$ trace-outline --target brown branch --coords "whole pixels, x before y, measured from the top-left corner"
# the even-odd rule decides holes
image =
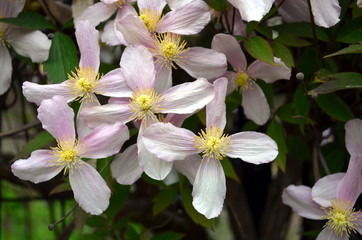
[[[2,137],[14,135],[24,131],[26,131],[30,129],[35,127],[40,126],[40,122],[39,121],[35,121],[37,122],[30,123],[23,126],[18,129],[8,131],[4,132],[2,132],[0,133],[0,137]]]

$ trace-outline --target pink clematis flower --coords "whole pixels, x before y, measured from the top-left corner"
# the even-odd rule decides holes
[[[243,20],[248,21],[260,21],[264,16],[266,14],[269,12],[273,4],[274,0],[228,0],[234,7],[238,9]]]
[[[161,114],[171,113],[178,114],[189,114],[201,109],[214,98],[214,93],[213,86],[205,79],[200,78],[195,81],[182,84],[169,88],[157,79],[152,56],[149,50],[142,46],[129,46],[125,50],[121,58],[120,65],[120,75],[124,77],[123,92],[122,98],[116,99],[111,99],[109,104],[86,108],[79,114],[80,118],[87,122],[91,128],[100,124],[118,122],[141,121],[137,146],[139,164],[148,175],[154,179],[161,180],[165,178],[172,168],[172,164],[161,160],[151,155],[144,147],[142,137],[142,132],[150,125],[159,121],[158,116]]]
[[[230,63],[235,72],[227,72],[226,76],[229,80],[228,89],[229,93],[239,87],[242,94],[242,107],[247,118],[255,122],[256,124],[261,125],[265,124],[268,120],[270,116],[270,109],[265,96],[262,90],[255,82],[256,78],[263,80],[267,83],[272,83],[280,79],[284,79],[289,80],[291,75],[291,71],[279,58],[274,58],[274,61],[279,65],[271,65],[258,60],[254,61],[248,68],[245,56],[238,42],[233,36],[224,34],[216,34],[212,41],[212,48],[217,51],[225,54],[229,63]]]
[[[335,173],[337,174],[332,174],[318,180],[312,188],[305,186],[299,186],[291,185],[284,189],[282,196],[283,203],[289,206],[297,213],[301,216],[309,219],[322,220],[327,220],[327,222],[324,226],[324,228],[318,236],[316,240],[348,240],[350,235],[357,232],[362,233],[362,212],[356,211],[353,207],[357,198],[356,198],[361,192],[362,188],[356,189],[350,192],[340,191],[341,187],[348,187],[340,180],[345,177],[345,173]],[[354,180],[357,182],[361,182],[361,177]]]
[[[9,46],[13,47],[16,52],[23,56],[31,58],[32,61],[36,63],[40,63],[47,60],[51,43],[45,34],[37,30],[35,31],[11,25],[4,23],[0,23],[0,95],[4,94],[9,89],[11,82],[12,68],[11,61],[11,57],[7,48]],[[7,18],[16,17],[20,13],[24,6],[26,0],[0,0],[0,18]]]
[[[311,0],[312,13],[314,18],[315,23],[319,26],[327,28],[332,27],[340,21],[339,17],[341,13],[341,8],[339,4],[338,0]],[[286,22],[310,22],[310,17],[308,5],[307,0],[287,0],[279,7],[278,11]],[[281,3],[282,0],[276,0],[276,3]]]
[[[42,85],[30,82],[24,82],[23,87],[23,93],[27,100],[36,104],[39,105],[42,100],[51,98],[56,95],[63,96],[69,102],[75,100],[79,100],[86,103],[92,102],[99,105],[99,103],[94,93],[112,97],[119,97],[122,93],[122,84],[118,70],[113,70],[102,77],[98,72],[100,61],[100,48],[98,42],[99,32],[87,21],[79,21],[76,26],[76,31],[75,33],[81,56],[79,66],[75,71],[68,75],[69,79],[59,84],[50,84]]]
[[[144,131],[143,138],[144,144],[148,151],[149,151],[157,157],[168,162],[184,159],[191,155],[202,153],[203,158],[197,172],[192,193],[193,197],[193,205],[197,211],[203,214],[208,218],[213,218],[218,216],[222,209],[226,191],[226,185],[225,176],[220,161],[226,156],[233,158],[239,158],[247,162],[255,164],[267,163],[275,159],[278,153],[277,146],[275,142],[267,135],[255,132],[243,132],[234,134],[230,136],[224,134],[224,129],[226,122],[226,108],[225,101],[227,82],[227,78],[222,78],[214,81],[215,97],[206,107],[206,130],[200,132],[198,136],[186,129],[176,127],[170,123],[157,123],[152,125]]]
[[[65,98],[61,96],[55,96],[51,99],[47,99],[43,101],[38,109],[38,117],[42,124],[43,128],[53,135],[57,139],[58,146],[47,150],[37,150],[32,153],[30,158],[18,160],[13,163],[11,167],[13,174],[23,180],[28,180],[35,183],[44,182],[54,177],[63,170],[69,173],[70,184],[73,191],[75,200],[87,212],[96,215],[100,214],[109,206],[110,191],[106,183],[97,171],[81,158],[103,158],[111,156],[118,153],[123,144],[129,137],[128,129],[125,125],[121,123],[99,126],[83,137],[76,139],[76,135],[74,125],[74,112],[68,105]]]

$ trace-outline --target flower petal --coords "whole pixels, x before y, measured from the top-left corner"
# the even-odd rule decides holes
[[[111,7],[108,6],[102,2],[98,2],[90,6],[86,9],[83,12],[76,20],[75,23],[76,25],[79,21],[83,21],[85,20],[89,21],[89,23],[95,26],[99,25],[99,23],[104,21],[111,17],[115,11],[115,9]]]
[[[82,209],[89,213],[93,215],[98,215],[105,211],[108,208],[111,192],[106,183],[99,173],[93,167],[83,161],[82,164],[78,164],[77,168],[73,168],[69,174],[69,178],[70,184],[74,194],[74,198]]]
[[[181,127],[181,126],[185,119],[186,119],[192,115],[193,114],[175,114],[169,113],[171,114],[167,114],[163,121],[163,122],[167,122],[171,123],[175,126],[177,127]]]
[[[100,84],[99,90],[96,91],[100,93],[103,95],[111,97],[130,97],[132,96],[132,92],[127,83],[124,79],[121,68],[117,68],[109,72],[105,75],[99,80]]]
[[[143,170],[139,164],[138,160],[137,147],[137,146],[138,145],[134,144],[130,146],[122,153],[117,154],[111,164],[110,167],[112,175],[116,180],[119,184],[126,185],[130,185],[134,183],[140,178],[142,173],[143,173]]]
[[[292,1],[284,1],[282,5],[278,8],[278,12],[279,12],[285,22],[310,22],[310,15],[308,6],[308,2],[304,0],[296,0]],[[284,0],[276,0],[276,2],[278,5]]]
[[[205,2],[199,0],[195,0],[180,8],[179,8],[167,13],[161,21],[160,26],[157,30],[157,32],[171,32],[182,35],[190,35],[199,33],[210,20],[210,14],[208,6]]]
[[[0,2],[0,15],[2,18],[6,18],[15,17],[23,10],[26,0],[19,0],[15,1],[9,0],[3,0],[1,1]]]
[[[311,0],[312,12],[314,16],[315,22],[318,26],[324,27],[328,28],[333,26],[339,22],[340,21],[339,17],[341,13],[341,8],[339,4],[338,0]]]
[[[225,34],[216,34],[213,39],[211,44],[212,48],[213,49],[218,52],[225,54],[227,60],[232,66],[236,71],[245,71],[246,69],[247,64],[245,56],[242,50],[240,45],[237,41],[234,36],[229,35]]]
[[[191,184],[195,184],[194,183],[198,169],[199,169],[202,159],[201,155],[195,154],[187,157],[184,160],[180,161],[175,161],[174,160],[173,165],[177,172],[178,172],[182,174],[187,177]]]
[[[242,91],[242,106],[245,114],[247,118],[253,121],[257,124],[260,125],[264,125],[268,120],[270,116],[270,109],[263,91],[262,90],[255,82],[251,82],[251,83],[248,89]]]
[[[130,88],[134,91],[137,89],[146,88],[153,88],[156,73],[154,67],[153,58],[149,50],[143,46],[139,45],[140,46],[130,46],[126,48],[122,55],[120,64],[124,78]]]
[[[291,69],[290,69],[278,58],[274,57],[274,61],[279,65],[276,66],[257,60],[252,63],[247,70],[247,72],[251,78],[254,78],[263,80],[268,83],[272,83],[278,80],[282,79],[289,80],[291,76]]]
[[[99,69],[100,59],[99,33],[95,28],[89,21],[78,21],[75,26],[76,29],[75,33],[78,45],[80,52],[80,67],[89,67],[97,70]]]
[[[334,174],[328,175],[318,180],[312,188],[312,198],[315,202],[324,207],[330,207],[331,205],[331,200],[336,199],[337,195],[337,188],[338,184],[341,180],[345,174],[343,173],[338,173]]]
[[[255,132],[242,132],[231,135],[231,142],[230,151],[226,155],[232,158],[239,158],[247,162],[255,164],[267,163],[275,159],[278,154],[278,150],[277,145],[273,139],[266,135],[261,133]]]
[[[208,160],[204,159],[201,163],[199,168],[194,182],[192,195],[193,197],[193,205],[197,211],[204,215],[208,219],[217,217],[220,213],[222,209],[225,197],[226,191],[226,181],[224,172],[219,160],[212,159]]]
[[[41,122],[44,129],[48,131],[51,135],[59,141],[66,140],[75,140],[74,115],[73,109],[69,107],[67,103],[65,98],[61,96],[55,96],[50,99],[46,99],[42,101],[38,109],[38,118]]]
[[[81,156],[88,158],[103,158],[111,156],[119,152],[121,148],[125,141],[129,139],[129,133],[128,129],[126,125],[122,123],[116,123],[111,125],[102,125],[97,127],[91,131],[88,135],[81,139],[80,138],[79,144],[83,144],[86,148],[86,152]]]
[[[4,94],[9,88],[11,84],[12,66],[12,62],[8,49],[4,46],[0,46],[0,73],[1,71],[0,78],[0,95]]]
[[[122,34],[118,31],[116,30],[115,25],[116,27],[116,22],[115,20],[111,20],[106,23],[104,27],[103,32],[101,36],[101,41],[107,45],[110,46],[125,45],[126,43],[124,39]]]
[[[161,96],[162,100],[159,102],[162,107],[161,113],[170,113],[185,114],[192,113],[202,108],[207,104],[214,98],[215,94],[212,85],[205,79],[200,78],[193,82],[189,82],[177,85],[165,91]]]
[[[164,0],[137,0],[137,4],[139,8],[140,11],[147,10],[151,10],[160,14],[161,15],[164,8],[166,4],[166,1]]]
[[[218,78],[213,84],[215,91],[215,96],[213,100],[209,103],[206,106],[206,126],[209,127],[216,126],[221,129],[224,129],[226,124],[226,107],[225,100],[227,88],[228,80],[225,78]]]
[[[345,233],[344,231],[342,235],[343,236],[341,236],[328,228],[329,227],[325,227],[319,234],[316,240],[348,240],[349,238]]]
[[[77,134],[77,138],[80,139],[84,137],[90,133],[92,129],[87,125],[84,119],[79,117],[79,115],[84,109],[85,108],[89,107],[100,106],[100,105],[99,101],[82,101],[79,108],[76,119],[76,123],[77,129],[76,127]]]
[[[69,91],[67,81],[64,82],[59,84],[48,84],[42,85],[26,81],[23,84],[22,88],[23,90],[23,94],[29,102],[32,102],[38,105],[45,99],[50,99],[54,96],[57,95],[62,96],[66,99],[68,103],[74,100],[75,98]]]
[[[359,155],[362,156],[362,120],[358,119],[354,119],[349,121],[345,124],[346,137],[345,135],[346,147],[351,156],[355,156]]]
[[[194,146],[193,140],[196,135],[190,131],[186,129],[176,127],[169,123],[157,123],[152,125],[146,129],[143,135],[143,139],[146,149],[159,158],[166,161],[182,160],[188,156],[200,152]]]
[[[10,44],[14,49],[17,53],[23,56],[31,58],[32,61],[36,63],[40,63],[48,59],[50,46],[51,46],[51,42],[43,32],[36,30],[36,31],[18,27],[16,27],[11,29],[11,33],[8,33],[14,36]]]
[[[190,75],[195,78],[202,77],[208,79],[214,79],[219,77],[225,73],[227,67],[227,63],[225,55],[221,53],[214,51],[215,50],[199,47],[191,47],[184,55],[186,60],[181,62],[176,63]]]
[[[235,11],[234,13],[234,8],[231,8],[231,9],[227,11],[227,21],[224,14],[223,18],[222,18],[224,26],[228,26],[226,25],[232,23],[233,23],[233,25],[229,27],[231,28],[230,31],[232,31],[230,34],[234,36],[240,36],[247,37],[246,30],[247,24],[244,23],[241,17],[240,12],[241,11]],[[228,29],[226,29],[227,30],[228,32]]]
[[[21,159],[16,161],[11,165],[11,169],[14,175],[21,179],[30,181],[34,183],[38,183],[50,180],[58,174],[62,169],[57,166],[51,166],[53,165],[52,161],[54,161],[54,157],[50,152],[50,150],[37,150],[32,152],[30,157],[27,159]]]
[[[238,9],[243,20],[248,21],[260,21],[266,13],[268,13],[271,8],[274,1],[275,0],[228,0],[234,7]]]
[[[154,64],[155,64],[156,74],[154,86],[154,88],[158,93],[162,93],[168,89],[172,86],[172,68],[171,68],[159,61],[155,61]]]

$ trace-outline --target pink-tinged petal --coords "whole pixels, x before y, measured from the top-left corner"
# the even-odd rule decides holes
[[[52,161],[54,161],[54,157],[50,152],[50,150],[37,150],[32,152],[30,157],[27,159],[21,159],[16,161],[11,165],[11,169],[14,175],[21,179],[30,181],[34,183],[38,183],[50,180],[58,174],[62,169],[57,166],[51,166],[53,165]]]
[[[41,122],[44,129],[48,131],[53,137],[60,141],[65,140],[75,140],[74,115],[73,109],[69,107],[65,98],[57,95],[50,99],[46,99],[42,101],[38,109],[38,118]]]
[[[11,84],[12,66],[12,61],[9,53],[7,48],[4,46],[0,46],[0,73],[1,71],[0,78],[0,95],[4,94],[9,88]]]
[[[23,94],[29,102],[32,102],[38,105],[45,99],[49,99],[56,95],[62,96],[69,102],[74,101],[75,97],[71,95],[66,81],[62,83],[58,84],[48,84],[42,85],[26,81],[27,82],[24,82],[22,87],[23,91]]]
[[[100,55],[99,36],[99,32],[95,28],[89,21],[78,21],[75,26],[76,30],[75,33],[78,45],[80,52],[80,67],[90,67],[94,69],[98,70],[100,62]]]
[[[153,88],[156,73],[154,67],[153,58],[149,50],[143,46],[139,45],[140,46],[130,46],[126,48],[122,55],[121,59],[120,64],[124,78],[130,88],[134,91],[137,89],[148,88]]]
[[[177,172],[181,173],[182,174],[187,177],[191,184],[194,184],[195,179],[199,168],[202,161],[202,157],[199,155],[195,154],[187,157],[183,160],[181,161],[175,161],[174,160],[173,165]]]
[[[27,0],[15,0],[17,1],[11,0],[3,0],[1,1],[0,2],[0,16],[4,18],[16,17],[22,10],[26,1]]]
[[[305,186],[299,186],[291,185],[283,190],[282,196],[282,200],[284,204],[290,206],[293,210],[295,212],[299,215],[306,218],[311,219],[320,220],[325,214],[320,205],[312,200],[312,188]]]
[[[345,233],[344,231],[341,237],[340,235],[335,233],[335,231],[331,230],[327,227],[325,227],[320,233],[316,239],[317,240],[348,240],[349,238]]]
[[[116,155],[110,166],[112,177],[115,178],[118,183],[124,185],[131,185],[137,181],[141,176],[143,172],[143,170],[139,164],[138,160],[137,147],[137,146],[138,145],[134,144],[130,146],[122,153]]]
[[[69,174],[69,178],[70,184],[74,194],[74,198],[82,209],[89,213],[93,215],[98,215],[105,211],[108,208],[111,192],[106,183],[99,173],[91,166],[85,162],[81,162],[77,167],[72,169]]]
[[[80,118],[79,115],[84,109],[85,108],[89,107],[100,106],[100,104],[98,100],[96,101],[82,101],[80,105],[76,119],[76,122],[77,138],[80,139],[84,137],[90,133],[92,129],[87,125],[85,120],[83,119],[85,118]]]
[[[202,77],[208,79],[214,79],[219,77],[225,73],[227,67],[227,63],[225,55],[221,53],[214,51],[215,50],[199,47],[191,47],[184,55],[186,60],[181,62],[176,63],[190,75],[195,78]]]
[[[166,0],[167,3],[171,10],[176,10],[182,8],[193,2],[195,0]]]
[[[275,0],[228,0],[234,7],[238,9],[243,20],[248,21],[260,21],[266,13],[268,13],[271,8],[274,1]]]
[[[168,113],[164,119],[164,122],[168,122],[172,124],[177,127],[181,127],[184,120],[191,116],[193,114],[175,114],[169,113],[169,115]]]
[[[355,203],[360,194],[362,190],[362,176],[361,172],[362,168],[362,156],[355,157],[351,156],[347,171],[343,178],[342,178],[338,184],[337,190],[333,190],[338,192],[336,194],[338,200],[339,199],[350,201],[351,203]],[[333,186],[336,188],[336,185]]]
[[[358,119],[354,119],[349,121],[345,124],[346,137],[345,135],[346,147],[351,156],[355,156],[359,155],[362,156],[362,120]]]
[[[154,86],[154,88],[158,93],[162,93],[168,89],[172,86],[172,68],[166,65],[159,61],[155,61],[154,64],[155,64],[156,74]]]
[[[226,191],[226,181],[224,172],[219,160],[212,159],[208,160],[207,159],[203,159],[199,168],[194,182],[192,195],[193,197],[193,205],[197,211],[204,215],[208,219],[217,217],[220,213],[222,209],[225,197]]]
[[[181,8],[172,11],[166,14],[161,21],[160,26],[157,30],[159,32],[171,32],[182,35],[190,35],[199,33],[210,20],[210,13],[208,7],[206,3],[200,0],[195,0]]]
[[[237,73],[229,71],[226,71],[225,74],[222,75],[222,77],[226,77],[228,79],[227,94],[228,95],[230,94],[238,88],[239,86],[237,85],[235,80],[237,76]]]
[[[122,104],[120,101],[116,103],[107,104],[100,106],[85,108],[79,113],[79,117],[84,119],[89,127],[94,128],[100,125],[107,124],[113,124],[117,122],[127,123],[133,119],[131,117],[133,113],[128,106],[130,101],[124,101]]]
[[[356,228],[360,235],[361,233],[362,235],[362,212],[358,212],[357,211],[356,216],[358,219],[355,223],[357,224]]]
[[[137,4],[141,12],[144,10],[151,10],[160,14],[161,16],[164,6],[165,8],[166,3],[165,0],[137,0]]]
[[[273,139],[266,135],[261,133],[255,132],[242,132],[231,135],[231,141],[230,152],[227,152],[226,156],[233,158],[239,158],[247,162],[255,164],[267,163],[275,159],[278,154],[278,150],[277,145]]]
[[[122,71],[119,67],[109,72],[105,75],[99,80],[100,84],[99,89],[96,89],[97,93],[99,92],[103,95],[111,97],[131,97],[133,92],[132,91],[127,84],[127,83],[124,79]]]
[[[343,173],[338,173],[334,174],[328,175],[318,180],[312,188],[312,199],[318,204],[323,207],[330,207],[331,205],[331,200],[336,199],[337,195],[337,187],[342,178],[345,174]]]
[[[84,10],[82,14],[76,19],[76,25],[79,21],[83,21],[85,20],[89,21],[89,23],[95,26],[99,25],[99,23],[104,21],[111,17],[115,11],[115,9],[111,7],[108,6],[102,2],[98,2]]]
[[[253,121],[257,124],[260,125],[264,125],[268,120],[270,116],[270,109],[265,96],[262,90],[255,82],[251,82],[251,83],[248,89],[242,91],[242,106],[245,114],[247,118]]]
[[[213,84],[215,91],[215,96],[213,100],[206,106],[206,126],[209,127],[216,126],[221,129],[224,129],[226,124],[226,106],[225,101],[227,86],[228,82],[226,78],[221,78],[217,80],[213,83]]]
[[[159,102],[162,107],[161,113],[170,113],[185,114],[192,113],[202,108],[207,104],[214,98],[215,94],[213,87],[206,79],[200,78],[193,82],[189,82],[177,85],[165,91],[161,96],[162,100]]]
[[[234,8],[233,8],[228,11],[227,12],[227,21],[223,15],[223,22],[224,26],[227,26],[226,20],[230,26],[230,31],[232,31],[231,35],[236,36],[240,36],[247,37],[246,30],[247,25],[243,22],[242,17],[241,19],[240,11],[235,11],[234,13]],[[234,23],[233,26],[230,24]]]
[[[152,44],[154,40],[150,34],[146,26],[142,20],[139,17],[132,14],[129,14],[120,21],[116,22],[116,29],[121,32],[126,42],[130,45],[142,45],[148,48],[152,48]]]
[[[140,165],[143,169],[144,172],[150,177],[157,180],[164,180],[171,170],[173,165],[172,162],[168,162],[160,159],[146,149],[143,139],[142,135],[144,131],[144,127],[145,126],[141,125],[137,141],[138,153],[138,160]]]
[[[289,80],[291,76],[291,69],[290,69],[278,58],[274,57],[274,61],[279,65],[276,66],[269,64],[263,62],[258,60],[254,61],[249,67],[247,71],[247,72],[251,78],[254,78],[263,80],[268,83],[273,83],[274,81],[282,79]]]
[[[122,123],[117,123],[110,125],[105,125],[99,126],[92,130],[88,135],[81,139],[80,138],[79,144],[83,144],[86,148],[86,152],[82,154],[82,157],[91,158],[103,158],[111,156],[119,152],[121,148],[125,141],[129,139],[129,133],[128,129],[126,125]]]
[[[232,66],[235,70],[240,71],[245,71],[246,69],[247,64],[245,56],[242,50],[240,45],[237,41],[234,36],[229,35],[225,34],[218,34],[213,37],[212,44],[211,43],[212,49],[213,49],[218,52],[225,54],[227,60]]]
[[[287,22],[310,22],[310,15],[307,1],[303,0],[297,0],[289,1],[291,0],[287,1],[284,1],[282,5],[278,8],[278,11],[286,23]],[[276,3],[279,4],[283,1],[281,0],[276,0]]]
[[[338,0],[311,0],[312,12],[314,16],[315,23],[319,26],[328,28],[333,26],[339,22],[340,21],[339,17],[341,13],[341,8],[339,4]]]
[[[176,127],[169,123],[157,123],[152,125],[146,129],[143,135],[143,139],[146,149],[159,158],[166,161],[183,160],[188,156],[193,154],[197,154],[199,150],[193,146],[195,145],[193,139],[195,138],[195,134],[190,131],[186,129]]]
[[[10,42],[10,44],[15,50],[18,54],[27,57],[31,58],[32,61],[36,63],[40,63],[48,59],[49,51],[51,45],[51,41],[47,37],[45,34],[40,31],[36,30],[36,31],[23,28],[16,27],[11,29],[11,35],[14,36]]]

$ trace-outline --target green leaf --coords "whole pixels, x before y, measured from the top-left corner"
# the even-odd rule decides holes
[[[345,122],[350,120],[354,118],[355,117],[349,107],[341,98],[336,95],[332,93],[324,95],[318,95],[318,96],[315,100],[317,104],[321,109],[324,112],[331,117],[340,121]]]
[[[327,81],[316,88],[308,92],[308,94],[324,94],[329,93],[340,90],[347,89],[358,88],[362,88],[362,74],[357,73],[353,72],[347,72],[343,73],[340,73],[326,76],[323,80]]]
[[[153,199],[154,204],[153,207],[152,212],[153,210],[153,216],[155,216],[161,212],[171,204],[177,196],[178,192],[178,191],[175,187],[171,187],[169,188],[165,188],[160,191]]]
[[[49,58],[44,64],[44,69],[48,74],[48,78],[54,83],[60,83],[68,79],[68,74],[75,70],[78,65],[79,59],[78,59],[76,46],[71,38],[63,33],[58,32],[54,34],[54,36],[49,53]]]
[[[277,65],[274,61],[274,56],[273,51],[269,43],[262,38],[258,36],[254,36],[247,39],[243,42],[244,47],[250,55],[259,60],[273,65]]]
[[[206,3],[211,7],[216,10],[220,12],[223,12],[225,7],[225,4],[226,0],[205,0]]]
[[[105,212],[107,217],[108,221],[112,221],[122,208],[128,197],[130,190],[130,186],[128,185],[121,185],[117,183],[113,185],[113,188],[109,206]]]
[[[350,54],[362,53],[362,45],[360,44],[353,44],[355,45],[351,45],[336,52],[325,56],[323,57],[326,58],[339,55]]]
[[[192,200],[191,191],[188,187],[183,187],[183,189],[181,193],[182,203],[183,206],[186,212],[196,224],[199,224],[203,226],[204,227],[211,228],[213,224],[213,221],[207,218],[195,210],[195,209],[192,204]]]
[[[306,141],[296,136],[290,135],[288,135],[287,141],[287,145],[289,154],[298,159],[306,161],[311,161],[311,157],[312,155],[311,151],[309,147],[306,143]]]
[[[22,12],[15,18],[0,18],[0,22],[2,22],[31,29],[49,29],[54,30],[55,28],[44,16],[38,13],[34,12]]]
[[[278,31],[280,34],[289,34],[301,37],[312,38],[314,38],[312,27],[313,26],[309,23],[304,23],[300,22],[302,23],[290,23],[279,25],[274,27],[274,30]],[[329,41],[328,35],[324,29],[320,27],[316,27],[316,35],[318,40],[325,41],[325,42]]]
[[[151,238],[150,240],[178,240],[183,239],[181,238],[185,235],[179,233],[171,232],[165,232],[161,233]]]
[[[296,47],[303,47],[310,46],[311,44],[311,43],[304,39],[298,37],[298,36],[291,34],[280,34],[275,40],[274,42],[278,42],[283,44],[287,46]]]
[[[24,146],[20,155],[22,157],[27,157],[34,151],[42,148],[49,144],[55,140],[53,136],[49,133],[45,131],[42,132],[38,134]]]
[[[360,41],[362,41],[362,17],[361,17],[348,21],[347,22],[347,23],[340,27],[340,29],[337,36],[337,41],[343,42],[346,43],[356,43]]]
[[[240,180],[238,176],[235,171],[233,166],[229,159],[225,157],[222,161],[220,161],[221,163],[226,176],[234,180],[239,183],[240,183]]]
[[[267,134],[277,143],[278,147],[278,154],[275,160],[279,167],[283,172],[285,172],[286,166],[286,155],[288,151],[286,141],[285,134],[283,128],[277,121],[273,119],[270,123],[267,130]]]
[[[275,57],[277,57],[281,59],[285,64],[288,68],[290,68],[294,67],[294,61],[293,56],[290,50],[284,45],[276,41],[273,41],[272,46],[274,50]]]
[[[307,122],[306,120],[308,116],[310,108],[310,105],[309,100],[304,91],[302,85],[299,85],[294,94],[292,105],[294,109],[295,114],[296,114],[294,117],[297,121],[302,132],[304,133],[304,126]]]

